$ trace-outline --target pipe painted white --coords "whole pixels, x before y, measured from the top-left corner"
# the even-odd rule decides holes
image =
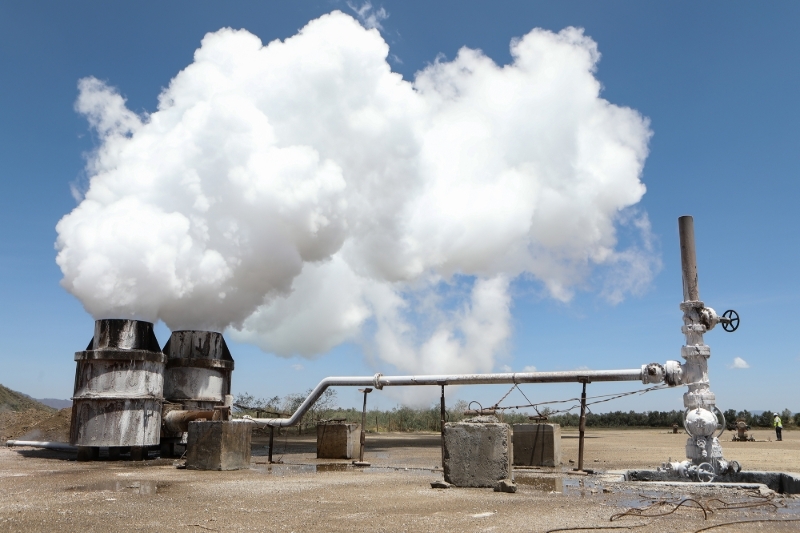
[[[32,447],[56,450],[62,451],[77,452],[77,447],[66,443],[46,441],[35,441],[13,440],[8,440],[6,443],[7,447],[12,447],[16,446],[25,447]]]
[[[657,365],[662,371],[657,380],[647,374],[647,368],[653,365],[646,365],[638,369],[543,372],[471,374],[402,376],[384,376],[379,373],[373,376],[353,377],[327,377],[320,382],[292,415],[288,418],[245,418],[246,421],[265,426],[280,427],[294,426],[329,387],[374,387],[381,390],[384,386],[454,385],[507,384],[580,382],[586,380],[590,382],[613,381],[633,381],[642,380],[645,384],[663,381],[663,367]]]

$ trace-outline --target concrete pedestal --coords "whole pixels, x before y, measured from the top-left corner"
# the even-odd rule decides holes
[[[360,449],[360,434],[361,428],[360,424],[334,423],[317,424],[317,458],[332,459],[354,459],[359,457]]]
[[[561,464],[561,454],[560,445],[561,437],[560,424],[514,424],[513,429],[513,451],[514,465],[555,467]]]
[[[512,465],[513,457],[512,440],[513,432],[509,424],[501,423],[493,416],[479,416],[456,423],[446,423],[444,430],[444,480],[457,487],[495,487],[499,481],[512,478]]]
[[[186,467],[190,469],[207,470],[235,470],[249,468],[251,456],[251,441],[252,427],[250,423],[225,421],[194,421],[189,423]]]

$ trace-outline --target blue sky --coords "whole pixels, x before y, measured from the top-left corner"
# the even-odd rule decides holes
[[[616,105],[631,107],[649,119],[653,133],[642,179],[648,190],[637,207],[648,214],[662,267],[645,292],[613,306],[593,291],[580,292],[568,304],[548,298],[536,283],[518,279],[513,285],[512,336],[507,354],[496,362],[518,371],[531,364],[540,370],[629,368],[680,357],[681,291],[676,217],[689,213],[695,217],[701,298],[716,310],[737,309],[743,326],[733,335],[715,329],[705,339],[712,348],[710,381],[721,409],[800,409],[794,390],[800,355],[793,333],[800,294],[798,263],[800,125],[800,44],[796,38],[800,8],[795,2],[751,3],[538,2],[478,3],[375,2],[388,13],[380,32],[390,47],[392,69],[408,80],[440,56],[451,61],[462,46],[479,49],[500,65],[510,62],[509,41],[538,27],[558,32],[569,25],[584,28],[603,54],[596,75],[603,85],[602,97]],[[292,36],[309,21],[335,9],[354,14],[344,1],[293,3],[138,2],[134,4],[4,2],[0,7],[0,169],[4,186],[0,224],[3,245],[0,254],[3,335],[0,383],[38,397],[70,397],[74,370],[73,353],[83,348],[91,337],[92,319],[77,300],[58,285],[62,275],[55,261],[56,222],[76,206],[69,186],[85,179],[86,156],[98,143],[85,118],[74,111],[78,80],[91,75],[118,89],[133,112],[154,112],[159,92],[190,62],[204,35],[223,27],[244,28],[267,42]],[[267,397],[305,390],[327,375],[363,375],[386,370],[363,356],[361,346],[349,342],[316,359],[276,357],[248,344],[229,342],[236,361],[233,390]],[[655,392],[601,405],[600,410],[680,410],[682,390]],[[579,386],[526,386],[527,397],[540,401],[573,397]],[[453,396],[492,404],[506,388],[470,387],[453,392]],[[592,385],[590,395],[636,389],[635,383]],[[357,392],[339,390],[341,403],[357,405]],[[379,405],[391,408],[397,400],[385,394],[370,397]],[[161,344],[169,332],[162,323],[157,330]],[[732,368],[737,357],[746,361],[750,368]]]

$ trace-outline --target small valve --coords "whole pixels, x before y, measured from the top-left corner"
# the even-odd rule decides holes
[[[737,330],[739,326],[740,320],[738,313],[734,310],[726,310],[723,314],[719,319],[719,321],[722,325],[723,329],[728,332],[733,332]]]
[[[714,468],[711,464],[707,462],[703,462],[696,467],[695,473],[697,480],[703,483],[708,483],[712,482],[716,474]]]

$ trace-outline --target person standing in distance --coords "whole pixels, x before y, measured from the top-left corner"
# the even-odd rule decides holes
[[[774,414],[773,425],[774,426],[776,433],[777,441],[781,441],[782,439],[782,422],[780,416],[776,413]]]

